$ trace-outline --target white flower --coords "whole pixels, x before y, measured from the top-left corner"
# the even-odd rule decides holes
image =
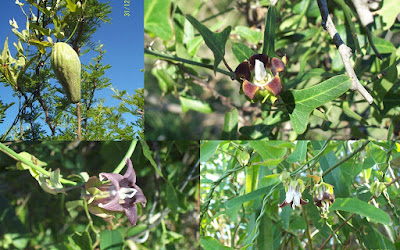
[[[254,84],[260,87],[262,87],[269,83],[273,78],[272,73],[267,71],[263,62],[257,59],[255,61],[255,65],[254,69],[255,73],[254,80]]]

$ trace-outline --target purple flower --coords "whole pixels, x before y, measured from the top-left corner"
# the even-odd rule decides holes
[[[91,213],[109,220],[114,218],[113,213],[124,212],[132,226],[136,226],[137,216],[137,208],[136,203],[140,203],[144,208],[147,201],[140,187],[136,185],[136,175],[131,161],[128,157],[126,160],[127,170],[124,175],[113,173],[100,173],[98,178],[95,176],[90,178],[86,184],[85,188],[91,195],[87,196],[89,205],[88,208]]]

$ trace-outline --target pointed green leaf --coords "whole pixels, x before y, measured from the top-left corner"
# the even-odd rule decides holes
[[[124,243],[123,241],[123,237],[120,231],[118,230],[102,230],[100,234],[100,249],[103,250],[118,250],[122,249]]]
[[[214,55],[215,60],[214,63],[214,73],[215,73],[218,66],[224,57],[225,53],[225,45],[231,31],[231,27],[229,26],[219,33],[215,33],[210,30],[205,26],[198,21],[193,17],[189,15],[186,17],[193,26],[198,30],[200,34],[203,38],[206,44],[212,51]]]
[[[145,141],[141,140],[140,140],[143,151],[144,156],[149,160],[151,164],[159,175],[162,177],[164,177],[161,171],[158,167],[151,154],[149,147]]]
[[[245,26],[236,26],[233,32],[231,32],[240,36],[244,39],[245,39],[251,43],[257,45],[262,38],[262,34],[259,30],[255,30]]]
[[[250,144],[254,149],[256,151],[261,155],[266,166],[267,165],[274,165],[279,164],[282,160],[283,162],[287,149],[288,148],[283,147],[279,147],[273,146],[267,141],[251,141]]]
[[[388,214],[387,214],[382,210],[366,202],[360,200],[356,198],[339,198],[331,205],[330,209],[331,211],[335,210],[339,210],[358,214],[362,216],[368,217],[372,221],[386,225],[390,225],[391,220]]]
[[[173,213],[176,213],[178,208],[179,202],[177,194],[175,189],[169,181],[168,180],[167,186],[166,199],[169,207]]]
[[[73,234],[74,235],[68,237],[70,244],[72,244],[74,248],[75,249],[80,250],[80,249],[84,250],[89,249],[87,250],[93,249],[92,244],[92,240],[88,231],[85,231],[81,233],[77,232]]]
[[[350,88],[351,80],[348,76],[343,75],[339,75],[331,78],[315,86],[306,89],[300,90],[285,91],[282,95],[282,98],[286,105],[293,128],[297,132],[295,133],[301,134],[305,132],[308,122],[308,118],[311,112],[316,108],[322,105],[335,99],[343,94]]]
[[[267,55],[270,57],[276,57],[275,50],[275,39],[276,19],[275,6],[271,5],[268,10],[268,11],[265,24],[264,36],[264,40],[263,49],[262,53]]]
[[[76,5],[74,1],[70,0],[66,0],[68,9],[73,13],[76,12],[77,5]]]
[[[297,143],[295,149],[292,153],[287,159],[287,162],[292,163],[298,162],[300,163],[304,161],[306,156],[307,151],[307,147],[308,141],[300,140],[301,141],[297,141]]]
[[[205,162],[209,160],[215,153],[220,143],[220,141],[212,140],[211,141],[207,141],[202,143],[200,147],[200,160],[201,162]]]
[[[238,121],[238,113],[237,109],[234,108],[232,111],[228,112],[226,112],[225,117],[222,135],[221,138],[222,139],[237,139]]]
[[[201,237],[200,242],[200,243],[204,250],[209,250],[232,249],[223,245],[216,239],[210,236],[204,236],[206,237]]]
[[[173,34],[169,16],[170,14],[171,0],[145,0],[144,5],[144,24],[145,30],[152,33],[156,36],[164,40],[170,40]]]
[[[184,113],[190,110],[192,110],[203,113],[212,113],[213,111],[210,105],[199,100],[194,99],[180,96],[179,98],[181,103],[182,112],[184,112]]]
[[[250,57],[256,53],[247,46],[247,45],[239,43],[233,43],[232,47],[232,51],[239,62],[242,62],[246,60],[249,60]]]

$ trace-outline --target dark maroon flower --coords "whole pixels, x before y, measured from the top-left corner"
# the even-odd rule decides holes
[[[270,58],[263,54],[256,54],[251,56],[248,61],[243,62],[239,64],[235,71],[236,75],[244,80],[242,84],[242,89],[244,93],[248,97],[253,100],[255,97],[257,92],[261,91],[264,100],[271,95],[275,96],[279,95],[282,89],[281,81],[279,76],[279,72],[281,72],[285,69],[286,55],[283,62],[280,58]],[[252,78],[252,73],[254,70],[254,75]]]
[[[100,173],[98,178],[95,176],[89,179],[85,187],[87,192],[91,194],[87,197],[89,206],[88,207],[90,212],[98,216],[108,219],[114,218],[113,213],[118,212],[124,212],[132,226],[136,226],[137,216],[137,207],[136,203],[140,203],[144,208],[147,201],[140,187],[136,185],[136,175],[131,161],[128,157],[126,160],[127,170],[124,175],[113,173]]]

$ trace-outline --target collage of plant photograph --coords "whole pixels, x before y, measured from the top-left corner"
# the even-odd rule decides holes
[[[224,249],[251,250],[400,249],[400,9],[398,0],[232,0],[3,0],[0,10],[0,249],[55,250],[220,250]]]
[[[340,140],[357,139],[383,140],[387,138],[387,130],[393,131],[393,138],[399,138],[399,97],[400,23],[398,2],[394,0],[373,1],[369,6],[364,0],[345,1],[341,0],[328,1],[322,0],[280,1],[275,0],[255,1],[240,0],[236,1],[201,0],[175,1],[153,0],[145,10],[145,77],[146,89],[145,94],[146,118],[145,127],[147,139],[172,138],[215,139],[281,139],[285,140],[306,139],[318,140],[331,138]]]

